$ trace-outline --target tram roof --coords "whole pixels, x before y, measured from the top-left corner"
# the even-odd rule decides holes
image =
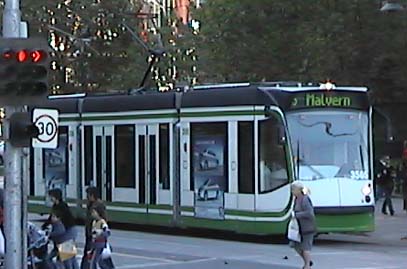
[[[327,91],[329,90],[319,88],[320,87],[312,86],[308,86],[292,87],[266,86],[260,86],[259,89],[270,90],[283,91],[288,92],[292,92],[313,91]],[[348,87],[336,86],[335,89],[330,90],[328,91],[346,91],[361,92],[365,92],[369,91],[367,87]]]
[[[59,109],[61,113],[78,113],[81,105],[82,107],[82,112],[107,112],[160,109],[175,109],[176,92],[162,92],[148,92],[133,94],[122,94],[75,96],[69,96],[61,98],[53,97],[41,106],[47,108],[55,108]],[[264,90],[260,89],[255,85],[247,83],[245,84],[225,84],[202,86],[197,86],[192,90],[181,93],[181,108],[206,107],[239,106],[248,105],[277,105],[274,99]]]
[[[365,87],[358,87],[336,86],[332,89],[321,89],[320,84],[304,84],[293,81],[278,81],[276,82],[270,82],[248,83],[250,82],[236,83],[212,84],[194,86],[181,93],[181,108],[206,107],[238,106],[249,105],[275,105],[286,107],[287,99],[283,96],[287,96],[291,93],[311,91],[321,92],[332,91],[344,91],[366,93],[369,89]],[[59,109],[61,113],[78,113],[81,105],[83,113],[99,112],[103,113],[112,112],[163,109],[176,109],[176,92],[136,91],[136,94],[96,94],[90,95],[80,94],[56,96],[51,97],[46,103],[41,105],[44,107]]]

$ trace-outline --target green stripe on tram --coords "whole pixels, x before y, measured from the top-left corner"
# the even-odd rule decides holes
[[[201,218],[197,218],[193,216],[181,216],[180,227],[201,228],[232,231],[242,233],[266,235],[267,234],[284,234],[286,230],[287,220],[278,222],[262,221],[234,220],[214,220]],[[132,223],[144,225],[151,225],[172,226],[172,214],[163,214],[151,213],[147,214],[143,212],[134,212],[121,209],[119,210],[109,208],[107,211],[108,213],[109,219],[119,223]],[[234,210],[227,210],[227,214],[236,216],[259,217],[281,216],[283,213],[271,213],[249,212]],[[37,204],[29,203],[28,210],[33,213],[47,213],[51,209],[42,204]],[[76,207],[71,207],[76,216],[84,216],[85,212],[84,208],[80,209]],[[192,207],[182,207],[182,211],[194,212]],[[109,206],[119,205],[123,206],[123,203],[117,202],[106,204]],[[132,204],[130,208],[140,208],[140,206],[146,207],[144,205]],[[31,197],[30,200],[35,201],[40,201],[42,197]],[[170,206],[159,207],[149,206],[149,208],[170,208]],[[68,199],[69,203],[75,199]]]
[[[367,212],[365,213],[346,214],[336,215],[325,215],[317,214],[316,217],[317,222],[318,232],[322,233],[329,232],[371,232],[375,230],[374,212]]]
[[[186,227],[201,228],[221,230],[234,231],[233,232],[262,235],[279,234],[285,234],[288,221],[276,222],[254,221],[230,220],[215,220],[198,218],[190,217],[182,217],[182,224]]]
[[[93,121],[112,120],[121,119],[121,120],[144,119],[167,118],[173,118],[177,117],[177,113],[158,113],[156,114],[150,114],[128,115],[122,115],[100,116],[87,116],[85,115],[81,118],[77,116],[71,117],[60,117],[60,121],[63,122],[78,121],[82,119],[82,121]],[[180,117],[199,117],[234,116],[257,115],[264,115],[264,110],[237,110],[235,111],[216,111],[194,112],[184,112],[180,113]]]
[[[263,115],[265,114],[264,110],[254,110],[256,111],[250,110],[242,110],[238,111],[218,111],[198,112],[183,112],[181,113],[181,117],[199,117],[218,116],[236,116],[255,115]]]
[[[100,116],[87,116],[85,115],[81,118],[76,116],[74,117],[61,117],[60,120],[61,122],[74,121],[78,121],[80,120],[85,121],[89,121],[116,120],[118,119],[123,120],[144,119],[166,118],[173,118],[177,116],[177,114],[175,113],[158,113],[156,114],[151,114],[129,115],[122,115]]]
[[[121,209],[116,210],[113,208],[109,210],[114,211],[129,212],[133,213],[131,210],[132,208],[143,209],[151,209],[172,211],[173,207],[170,205],[150,205],[134,203],[126,202],[105,202],[105,205],[109,207],[122,207]],[[285,215],[289,209],[291,205],[287,205],[287,207],[281,212],[258,212],[238,210],[229,209],[225,210],[225,214],[233,216],[252,217],[281,217]],[[181,211],[188,212],[194,212],[194,207],[181,206]],[[30,196],[29,200],[38,201],[44,201],[44,197],[38,196]],[[65,200],[70,204],[78,202],[74,199],[69,198]],[[86,205],[86,200],[81,200],[80,202],[82,206]],[[123,209],[122,209],[124,206],[130,210]],[[39,204],[32,204],[37,206]],[[44,205],[41,206],[45,207]]]
[[[285,233],[287,219],[281,222],[259,221],[233,220],[211,220],[189,216],[182,216],[182,226],[189,227],[228,230],[233,230],[245,233],[265,234],[272,233]],[[318,232],[322,233],[335,232],[369,232],[374,231],[375,226],[373,213],[364,213],[340,215],[317,215],[317,222]],[[121,209],[118,210],[114,209],[108,209],[109,218],[118,222],[157,225],[168,225],[172,218],[172,214],[163,214],[138,212],[134,212]],[[230,216],[253,217],[282,217],[286,212],[271,213],[273,212],[254,212],[234,210],[226,210],[225,213]],[[29,211],[33,213],[45,213],[49,212],[49,208],[42,204],[29,203]],[[133,203],[111,202],[106,206],[118,206],[132,208],[147,208],[147,206]],[[163,209],[171,212],[172,206],[166,205],[149,205],[148,209]],[[84,215],[85,209],[79,209],[75,207],[73,210],[78,215]],[[194,207],[182,207],[182,212],[194,212]],[[33,201],[43,201],[44,197],[29,197]],[[68,199],[69,203],[76,200]],[[126,204],[131,206],[124,206]]]

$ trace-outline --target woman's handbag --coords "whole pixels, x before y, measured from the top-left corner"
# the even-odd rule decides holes
[[[298,220],[294,217],[292,217],[288,225],[288,227],[287,238],[292,241],[299,242],[301,242],[301,235],[300,233]]]
[[[69,240],[64,242],[60,244],[59,243],[57,247],[58,249],[58,255],[61,261],[64,261],[76,256],[77,252],[77,249],[75,243],[72,239]]]
[[[0,255],[4,255],[5,253],[5,239],[3,235],[3,233],[0,229]]]
[[[101,259],[106,259],[111,257],[111,253],[112,253],[110,244],[108,243],[106,243],[106,244],[102,251],[101,255]]]

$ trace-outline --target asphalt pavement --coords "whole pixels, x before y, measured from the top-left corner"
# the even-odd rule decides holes
[[[156,233],[141,231],[128,231],[113,229],[112,234],[109,240],[113,248],[113,259],[117,269],[134,269],[138,268],[167,269],[177,268],[182,269],[221,269],[225,268],[234,269],[260,269],[265,268],[284,269],[301,268],[302,264],[300,257],[283,242],[274,242],[260,241],[255,239],[242,241],[239,237],[231,238],[220,238],[217,234],[207,236],[186,234]],[[399,240],[402,236],[407,235],[407,214],[402,209],[402,200],[396,197],[393,201],[396,212],[395,216],[383,215],[380,210],[382,201],[379,202],[376,208],[376,231],[371,233],[355,235],[351,234],[335,234],[321,235],[316,239],[312,254],[315,264],[312,269],[407,269],[407,240]],[[78,245],[81,252],[83,245],[83,227],[79,227]],[[30,219],[39,221],[45,218],[30,214]]]

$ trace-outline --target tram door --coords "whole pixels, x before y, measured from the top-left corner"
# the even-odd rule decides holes
[[[96,186],[98,187],[100,196],[103,200],[108,201],[112,201],[112,162],[113,158],[112,145],[112,140],[113,126],[98,126],[94,127],[93,138],[94,158],[95,162],[94,169],[94,173],[96,181]]]
[[[157,135],[158,131],[157,129],[157,125],[138,125],[137,128],[138,160],[138,176],[139,204],[157,204],[157,148]]]

